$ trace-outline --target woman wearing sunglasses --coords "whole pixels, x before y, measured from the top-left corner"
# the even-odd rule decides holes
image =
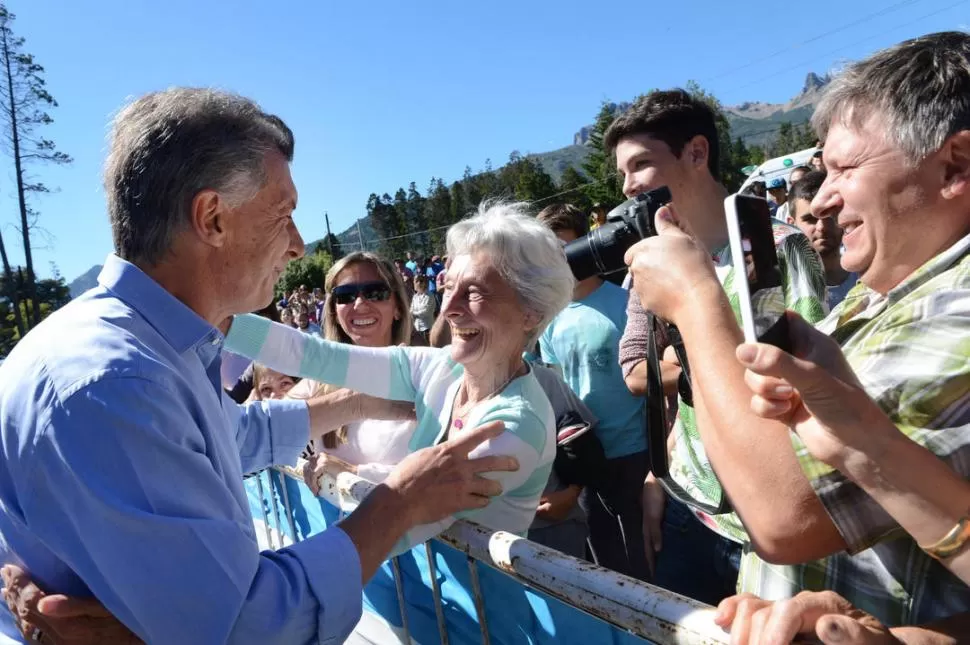
[[[531,523],[550,472],[556,450],[555,419],[547,397],[522,358],[523,350],[533,345],[546,326],[571,299],[574,281],[557,238],[526,212],[524,205],[493,205],[449,228],[447,239],[448,256],[447,293],[441,310],[452,330],[452,345],[444,349],[404,347],[369,348],[313,337],[254,316],[236,316],[227,338],[227,348],[248,356],[275,369],[384,398],[414,401],[418,424],[408,445],[410,452],[436,444],[476,426],[493,421],[504,422],[505,433],[474,450],[469,456],[508,455],[515,457],[520,468],[514,472],[489,474],[504,492],[490,502],[483,496],[481,508],[465,516],[488,527],[525,535]],[[455,521],[451,519],[413,529],[398,546],[397,553],[435,535]],[[361,287],[356,295],[358,300],[377,293]]]
[[[407,345],[412,337],[411,317],[405,286],[400,274],[388,261],[373,253],[356,252],[342,258],[331,267],[325,279],[326,298],[322,313],[323,336],[331,341],[372,348]],[[308,460],[304,467],[304,479],[314,493],[319,493],[319,478],[334,460],[343,468],[371,481],[380,482],[400,460],[408,454],[408,445],[416,425],[412,420],[362,420],[329,433],[310,447]],[[304,379],[288,393],[289,398],[307,399],[336,392],[339,388],[309,379]]]

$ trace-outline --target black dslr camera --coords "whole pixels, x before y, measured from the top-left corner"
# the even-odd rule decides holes
[[[604,275],[625,269],[624,255],[631,246],[642,239],[656,235],[654,219],[658,209],[671,201],[671,193],[667,187],[660,187],[627,200],[612,210],[607,217],[607,223],[592,231],[587,236],[575,240],[566,245],[564,250],[570,267],[577,282],[596,275]]]

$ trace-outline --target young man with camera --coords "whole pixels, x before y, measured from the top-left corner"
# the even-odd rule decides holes
[[[670,188],[677,217],[692,233],[698,254],[702,255],[718,292],[732,294],[733,285],[724,202],[728,192],[718,180],[719,155],[718,136],[714,113],[706,103],[682,90],[652,92],[638,100],[629,110],[614,121],[604,137],[605,146],[615,154],[617,167],[624,179],[623,191],[629,198],[664,185]],[[670,500],[652,474],[644,483],[642,495],[646,557],[656,560],[653,583],[712,604],[734,593],[741,552],[746,535],[736,514],[705,515],[676,500]],[[773,221],[783,279],[783,299],[759,300],[759,306],[795,310],[812,322],[822,318],[825,287],[821,264],[806,238],[791,226]],[[670,469],[675,481],[693,498],[715,507],[721,503],[721,492],[707,460],[694,408],[681,400],[672,435],[673,446]],[[647,317],[635,288],[650,289],[635,278],[628,306],[628,323],[619,351],[627,386],[635,395],[647,393]],[[704,372],[712,384],[740,377],[719,365]],[[686,347],[689,361],[710,350],[703,339],[687,339]],[[693,294],[696,285],[685,282],[677,287],[685,294]],[[704,399],[704,392],[695,379],[694,399]],[[730,313],[736,331],[738,312]]]
[[[646,439],[642,427],[644,400],[625,390],[617,358],[617,348],[626,323],[627,291],[596,274],[576,283],[572,301],[548,326],[539,341],[542,360],[562,367],[564,380],[600,421],[595,430],[608,459],[607,476],[596,491],[590,486],[584,488],[579,501],[588,516],[589,542],[594,560],[600,565],[640,579],[648,580],[650,572],[642,547],[642,516],[637,491],[648,470]],[[538,214],[537,219],[547,226],[566,244],[588,234],[588,221],[582,211],[572,205],[552,205]]]
[[[818,328],[838,344],[855,378],[836,387],[864,389],[899,430],[892,441],[913,441],[929,450],[966,479],[970,471],[970,156],[970,34],[948,31],[909,40],[850,66],[827,87],[813,115],[813,124],[826,143],[823,160],[828,172],[811,206],[816,217],[836,219],[844,232],[842,268],[859,274],[859,283]],[[780,381],[771,390],[790,399],[779,407],[765,407],[750,400],[744,368],[754,357],[737,349],[743,337],[701,239],[694,235],[675,201],[674,207],[658,212],[659,235],[639,243],[626,254],[642,306],[677,325],[686,342],[691,363],[697,436],[695,461],[679,467],[706,489],[725,491],[748,533],[738,589],[771,600],[786,598],[804,590],[831,590],[889,626],[924,623],[970,611],[970,589],[940,564],[970,549],[970,515],[949,518],[950,532],[918,544],[866,489],[881,488],[900,502],[918,503],[900,494],[900,472],[863,467],[880,447],[875,439],[858,443],[835,470],[829,462],[836,445],[814,402],[803,406],[800,401],[833,399],[824,387],[803,393]],[[798,358],[812,362],[818,348],[801,347]],[[853,410],[845,410],[845,419],[864,434],[867,424],[852,421]],[[764,410],[773,410],[780,418],[761,418]]]

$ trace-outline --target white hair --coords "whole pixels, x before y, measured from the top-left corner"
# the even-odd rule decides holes
[[[447,234],[447,249],[449,258],[481,251],[488,254],[502,277],[515,291],[524,307],[539,316],[540,322],[527,339],[525,347],[531,349],[550,322],[572,299],[575,280],[566,260],[561,243],[552,231],[529,214],[528,203],[483,203],[479,206],[478,213],[451,226]]]

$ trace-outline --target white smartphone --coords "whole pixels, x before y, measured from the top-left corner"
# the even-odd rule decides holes
[[[787,320],[782,306],[773,314],[770,308],[759,308],[756,317],[754,304],[758,298],[768,296],[768,290],[781,290],[782,281],[769,208],[765,200],[756,196],[734,194],[725,199],[725,211],[743,330],[746,342],[765,342],[789,351],[790,347]]]

